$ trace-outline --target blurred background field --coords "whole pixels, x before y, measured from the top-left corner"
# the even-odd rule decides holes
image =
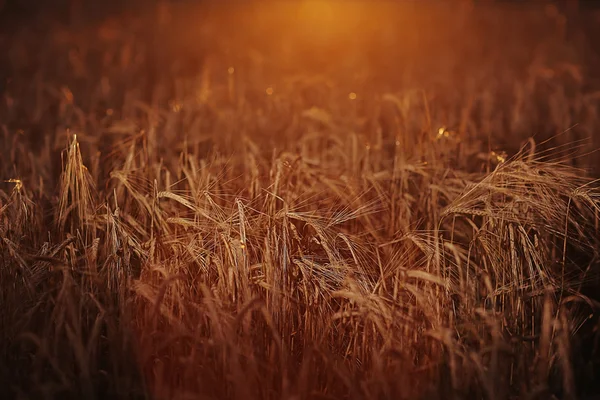
[[[599,395],[599,251],[600,97],[599,11],[587,2],[236,1],[160,2],[8,2],[0,3],[0,309],[0,383],[16,398],[287,398],[487,398],[594,398]]]
[[[233,81],[237,99],[263,92],[270,86],[290,86],[294,80],[320,80],[302,91],[311,93],[313,104],[322,91],[324,96],[358,94],[353,106],[343,99],[331,105],[362,113],[361,104],[373,104],[372,97],[387,94],[415,92],[430,105],[432,130],[446,125],[474,138],[492,139],[496,144],[514,152],[532,134],[540,141],[563,132],[559,143],[586,141],[582,154],[596,147],[598,79],[597,43],[598,11],[583,2],[550,3],[542,2],[372,2],[214,2],[135,2],[98,4],[71,1],[71,7],[47,5],[35,14],[5,24],[3,74],[14,83],[17,76],[43,78],[47,75],[71,90],[83,109],[88,109],[94,96],[87,95],[109,79],[118,92],[110,95],[122,103],[129,86],[140,92],[138,100],[167,102],[193,96],[199,89],[201,75],[215,87]],[[596,158],[585,157],[579,161],[597,171]],[[36,6],[23,2],[21,14]],[[236,70],[233,76],[228,75],[229,68]],[[414,127],[405,135],[414,136]]]

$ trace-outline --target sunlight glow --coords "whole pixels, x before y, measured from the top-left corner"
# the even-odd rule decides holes
[[[507,161],[506,160],[507,154],[504,152],[499,152],[492,151],[491,153],[491,157],[497,162],[499,163],[503,163]]]
[[[436,137],[437,140],[439,140],[443,138],[455,137],[457,132],[449,130],[447,127],[443,126],[444,127],[439,128]]]
[[[15,185],[14,189],[15,191],[19,191],[22,189],[23,185],[22,181],[19,179],[7,179],[9,180],[5,180],[5,182],[10,183],[14,183]]]

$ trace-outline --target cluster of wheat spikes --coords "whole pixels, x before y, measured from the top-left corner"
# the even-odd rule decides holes
[[[2,97],[0,188],[0,383],[18,398],[291,399],[323,398],[380,399],[449,398],[576,398],[581,391],[578,379],[599,373],[591,369],[595,339],[587,335],[599,305],[589,291],[598,286],[600,188],[585,172],[568,165],[573,146],[538,152],[533,141],[511,157],[491,151],[468,130],[494,123],[494,89],[485,75],[475,83],[483,88],[468,105],[431,108],[423,92],[409,89],[381,95],[369,82],[353,82],[351,97],[345,87],[315,76],[283,80],[271,87],[224,65],[206,63],[199,76],[159,80],[147,99],[137,71],[146,71],[145,49],[127,36],[123,41],[105,50],[100,80],[85,79],[97,65],[85,62],[85,47],[69,52],[70,43],[49,44],[40,54],[41,65],[33,80],[16,77]],[[507,105],[515,124],[536,124],[537,90],[556,90],[549,109],[577,112],[594,110],[595,98],[576,94],[578,109],[571,108],[560,82],[533,76],[515,86],[515,99]],[[457,130],[440,127],[448,115],[458,115]],[[28,63],[27,56],[15,51],[13,64]],[[480,122],[469,106],[480,103]]]

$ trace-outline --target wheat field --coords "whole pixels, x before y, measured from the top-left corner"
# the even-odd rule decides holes
[[[322,1],[301,10],[296,2],[265,5],[149,7],[142,13],[71,27],[47,21],[37,27],[24,25],[0,40],[4,65],[0,111],[0,382],[5,398],[28,399],[596,399],[600,362],[599,309],[600,193],[597,157],[600,95],[583,45],[569,34],[566,21],[556,6],[491,7],[464,2],[451,13],[446,4],[432,5],[378,3],[367,10],[361,2],[350,2],[344,8]]]

